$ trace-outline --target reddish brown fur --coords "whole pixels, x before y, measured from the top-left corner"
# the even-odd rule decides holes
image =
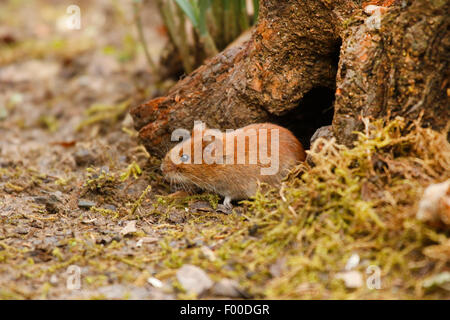
[[[305,160],[305,152],[301,144],[293,134],[288,130],[279,126],[269,123],[263,123],[259,124],[253,124],[237,130],[233,133],[224,133],[223,146],[223,154],[226,155],[226,140],[231,138],[234,139],[234,164],[206,164],[182,163],[175,165],[170,158],[170,150],[162,162],[161,168],[165,176],[172,181],[182,184],[192,184],[209,191],[214,192],[231,199],[242,199],[247,198],[255,194],[258,186],[258,181],[275,186],[279,185],[283,177],[296,165]],[[270,165],[262,165],[259,161],[259,156],[257,164],[249,164],[249,151],[250,145],[248,136],[245,140],[245,164],[237,164],[237,137],[245,132],[249,133],[251,129],[255,129],[257,138],[259,143],[260,134],[259,129],[267,129],[268,145],[270,150],[272,130],[279,129],[279,169],[277,173],[273,175],[261,175],[260,169],[266,167],[270,167]],[[194,155],[194,136],[185,142],[180,146],[187,144],[191,147],[192,162]],[[203,140],[202,150],[212,142]],[[205,130],[196,136],[199,138],[205,136]],[[180,157],[184,151],[180,149]],[[269,152],[267,156],[272,156]]]

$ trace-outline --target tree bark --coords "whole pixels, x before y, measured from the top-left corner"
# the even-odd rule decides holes
[[[445,127],[449,122],[450,103],[449,74],[450,47],[449,18],[450,2],[443,0],[416,0],[388,8],[378,25],[366,17],[364,23],[353,26],[344,31],[338,72],[336,81],[337,85],[333,131],[339,142],[350,145],[354,138],[353,131],[362,129],[361,116],[369,116],[374,118],[402,116],[409,120],[415,120],[423,112],[422,125],[439,130]]]
[[[166,151],[162,146],[169,145],[172,131],[177,128],[192,128],[195,120],[203,120],[209,127],[224,129],[241,127],[251,123],[266,121],[289,121],[300,140],[309,139],[319,125],[305,115],[312,112],[315,117],[323,117],[320,112],[325,108],[313,99],[320,97],[316,94],[309,103],[304,102],[316,88],[328,88],[335,98],[332,130],[340,142],[350,144],[353,138],[352,132],[362,126],[360,115],[382,117],[388,113],[414,119],[421,110],[426,110],[425,123],[437,129],[442,128],[448,121],[448,67],[449,55],[448,14],[449,4],[443,0],[417,0],[402,7],[392,0],[379,1],[375,4],[392,5],[381,17],[379,28],[363,10],[358,1],[346,0],[261,0],[259,21],[250,40],[242,46],[228,48],[208,61],[173,87],[165,97],[157,98],[134,108],[131,112],[141,140],[151,153],[160,156]]]

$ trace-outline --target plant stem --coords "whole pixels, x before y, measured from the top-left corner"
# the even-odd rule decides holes
[[[226,42],[224,34],[224,11],[223,0],[213,0],[212,8],[214,19],[215,31],[214,36],[213,34],[215,40],[216,38],[216,43],[219,48],[222,49],[226,46]]]
[[[240,15],[239,16],[239,20],[241,31],[242,32],[248,29],[249,27],[249,17],[247,11],[246,0],[238,0],[240,1],[239,6]]]
[[[256,24],[259,14],[259,0],[253,0],[253,9],[254,11],[252,24]]]
[[[199,24],[198,31],[201,40],[204,46],[207,56],[210,57],[216,55],[218,51],[214,41],[208,29],[207,22],[207,17],[208,1],[204,0],[202,1],[200,0]]]
[[[231,12],[230,19],[231,28],[232,32],[231,33],[232,37],[230,41],[230,42],[235,39],[239,36],[241,31],[240,28],[239,20],[240,16],[240,5],[239,0],[232,0],[234,1],[229,1],[231,2],[231,6],[230,11]]]
[[[147,61],[150,67],[153,74],[157,76],[158,72],[157,67],[150,55],[147,44],[145,38],[141,17],[139,13],[139,5],[135,0],[133,3],[133,7],[134,17],[136,24],[140,41],[143,47],[144,53]]]
[[[190,53],[188,41],[188,36],[186,31],[185,16],[181,8],[177,5],[175,5],[175,9],[178,17],[178,34],[180,41],[179,45],[180,45],[179,51],[182,56],[183,64],[186,73],[190,73],[193,69],[193,66]]]
[[[229,0],[222,0],[224,5],[224,11],[223,9],[224,17],[224,25],[223,23],[224,29],[224,36],[225,42],[226,44],[230,43],[233,39],[233,26],[232,28],[233,23],[232,16],[232,12],[230,2]]]
[[[170,6],[170,2],[168,3],[162,0],[157,0],[159,9],[164,22],[168,30],[170,38],[172,42],[175,46],[181,56],[183,67],[186,73],[190,73],[193,69],[190,59],[189,49],[186,42],[184,41],[186,38],[186,33],[181,34],[181,37],[185,37],[182,41],[180,37],[177,30],[174,18],[175,15],[172,10]]]

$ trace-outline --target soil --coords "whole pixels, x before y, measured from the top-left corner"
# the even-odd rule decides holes
[[[134,203],[151,182],[153,189],[137,212],[147,207],[155,194],[167,194],[167,186],[148,176],[158,165],[148,164],[148,154],[139,148],[127,109],[133,104],[162,93],[169,82],[157,85],[150,74],[142,49],[137,41],[131,7],[121,2],[99,1],[84,1],[80,2],[82,22],[81,30],[70,30],[65,27],[66,5],[58,1],[7,1],[0,4],[0,28],[0,250],[5,254],[0,257],[0,298],[89,298],[95,296],[122,298],[128,295],[134,298],[169,298],[174,296],[153,287],[145,281],[155,271],[133,265],[131,257],[149,253],[171,226],[152,229],[152,222],[147,219],[137,220],[136,228],[145,241],[138,246],[138,238],[120,233],[127,222],[136,218],[128,215]],[[151,5],[142,12],[151,56],[157,59],[166,41],[164,30],[155,8]],[[69,266],[81,267],[82,290],[69,290],[67,284],[70,274]],[[145,173],[122,182],[119,177],[132,163],[148,168]],[[87,183],[89,177],[98,178],[99,172],[109,176],[104,181],[111,186],[106,192],[95,187],[91,190]],[[100,256],[105,260],[94,263],[95,256]],[[111,245],[107,254],[102,248]],[[95,168],[91,175],[87,168]],[[177,220],[176,214],[169,219]]]

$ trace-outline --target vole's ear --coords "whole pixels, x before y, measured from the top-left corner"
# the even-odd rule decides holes
[[[207,129],[205,124],[203,122],[199,121],[195,121],[194,124],[194,126],[192,132],[192,137],[203,137],[204,134]]]

